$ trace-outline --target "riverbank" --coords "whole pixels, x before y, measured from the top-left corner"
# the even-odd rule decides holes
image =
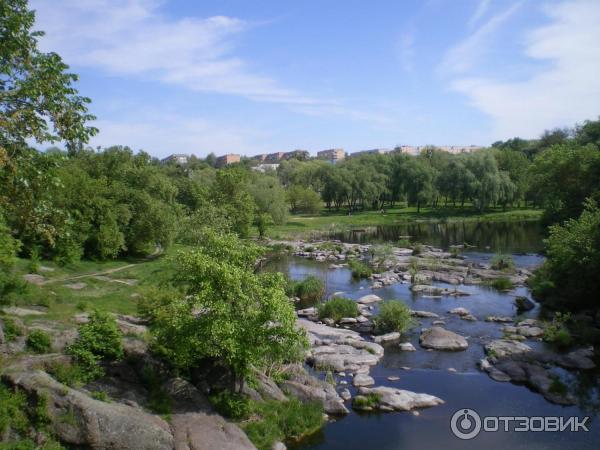
[[[440,208],[421,208],[419,213],[415,207],[387,209],[384,214],[380,211],[356,211],[349,215],[346,210],[334,211],[323,210],[319,215],[293,215],[282,225],[273,225],[267,229],[267,236],[274,239],[283,239],[293,237],[303,237],[307,238],[316,233],[325,232],[341,231],[367,227],[386,226],[425,222],[440,223],[460,222],[531,221],[540,220],[543,210],[535,209],[517,209],[503,210],[499,208],[487,210],[483,213],[473,208],[444,207]],[[252,231],[257,235],[257,230]]]

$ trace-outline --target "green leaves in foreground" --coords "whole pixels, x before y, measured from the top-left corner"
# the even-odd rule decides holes
[[[384,302],[379,305],[379,314],[373,319],[377,332],[382,333],[396,332],[403,333],[413,326],[415,323],[410,313],[410,309],[400,300],[390,300]]]
[[[241,387],[252,366],[259,368],[269,364],[298,359],[302,348],[307,345],[304,333],[295,328],[296,317],[293,305],[285,294],[285,280],[280,273],[254,273],[254,264],[261,251],[256,246],[245,243],[234,234],[221,234],[208,230],[200,246],[190,251],[179,253],[176,258],[177,275],[173,281],[183,292],[174,291],[153,296],[143,303],[152,320],[155,347],[178,368],[192,368],[205,358],[218,359],[229,368],[232,376],[232,387]]]

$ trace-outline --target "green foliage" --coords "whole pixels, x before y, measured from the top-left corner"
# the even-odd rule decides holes
[[[43,353],[47,353],[50,351],[52,342],[50,336],[45,332],[41,330],[34,330],[29,333],[26,342],[27,348],[32,352],[41,354]]]
[[[17,337],[22,335],[23,331],[21,327],[17,324],[15,320],[9,317],[5,316],[0,316],[0,321],[2,322],[5,339],[9,342],[16,340]]]
[[[493,288],[499,291],[504,291],[509,290],[513,288],[513,285],[510,279],[505,277],[501,277],[492,280],[488,282],[488,285]]]
[[[300,185],[292,185],[287,192],[287,199],[293,212],[312,213],[317,213],[322,208],[322,202],[319,194],[310,188],[304,187]]]
[[[373,320],[378,333],[398,332],[403,333],[413,326],[414,326],[414,321],[410,313],[410,309],[400,300],[389,300],[379,304],[379,313]]]
[[[235,420],[243,420],[248,418],[252,411],[252,406],[249,398],[239,393],[232,393],[228,391],[220,391],[209,396],[210,401],[217,411],[217,412],[225,417]]]
[[[254,173],[253,178],[249,184],[248,189],[257,207],[258,216],[265,216],[270,217],[274,224],[279,225],[284,224],[288,216],[288,207],[286,197],[286,193],[276,176],[272,176]]]
[[[294,296],[298,297],[306,304],[313,304],[320,301],[325,291],[325,287],[323,282],[318,276],[310,275],[300,281],[290,281],[292,288],[288,288]]]
[[[163,386],[163,379],[157,371],[150,366],[145,366],[142,371],[142,380],[148,392],[148,408],[156,414],[169,415],[172,410],[172,399],[164,389]]]
[[[550,385],[549,390],[550,393],[561,395],[565,395],[568,394],[568,388],[566,384],[561,381],[559,377],[554,377]]]
[[[270,450],[275,441],[296,441],[305,436],[313,433],[320,429],[323,423],[323,408],[320,402],[303,403],[294,398],[284,402],[272,401],[255,404],[254,412],[261,418],[244,425],[244,429],[249,438],[259,450]]]
[[[412,255],[415,256],[419,256],[423,251],[423,245],[419,243],[415,243],[413,246],[412,251]]]
[[[320,304],[317,306],[319,317],[320,319],[329,318],[338,321],[342,318],[349,317],[357,317],[359,313],[357,305],[355,301],[351,299],[342,297],[335,297],[325,302]]]
[[[356,259],[350,259],[348,262],[349,268],[351,269],[353,278],[357,279],[366,278],[370,277],[373,273],[372,268],[366,264]]]
[[[114,318],[107,313],[95,310],[90,314],[89,321],[79,327],[79,333],[76,341],[67,348],[67,352],[71,355],[79,366],[84,369],[86,377],[91,380],[103,374],[103,370],[99,363],[103,361],[109,361],[118,360],[123,357],[122,334]]]
[[[93,399],[105,402],[109,402],[110,400],[106,392],[104,391],[92,391],[90,394],[90,395]]]
[[[560,225],[554,225],[549,228],[549,238],[545,241],[546,247],[547,259],[543,267],[537,271],[533,281],[534,294],[542,300],[549,300],[559,303],[567,303],[573,309],[598,306],[595,300],[600,288],[600,279],[598,275],[600,271],[600,209],[593,201],[588,201],[580,217],[576,219],[571,219]]]
[[[381,245],[376,245],[372,247],[372,252],[373,262],[379,267],[385,267],[386,264],[390,262],[393,256],[393,247],[389,244],[379,244]]]
[[[96,371],[90,374],[88,367],[75,363],[53,363],[46,370],[59,382],[68,386],[77,387],[90,381],[102,374]]]
[[[260,368],[274,362],[297,359],[301,349],[306,343],[303,333],[295,328],[296,317],[293,307],[285,293],[285,282],[282,274],[254,273],[254,264],[261,250],[231,234],[208,233],[201,246],[190,251],[177,253],[176,262],[177,268],[174,280],[185,291],[181,294],[173,290],[168,297],[149,298],[149,304],[154,306],[152,327],[155,349],[168,358],[175,367],[184,369],[194,367],[204,358],[218,358],[230,369],[233,379],[240,388],[251,367]]]
[[[353,406],[357,409],[363,409],[372,408],[376,407],[379,403],[381,395],[377,393],[369,393],[365,395],[359,395],[353,398]]]
[[[26,395],[22,392],[14,392],[0,383],[0,435],[4,435],[7,429],[12,429],[19,433],[23,434],[28,430],[29,420],[27,414],[28,405]]]
[[[495,270],[504,271],[509,272],[514,271],[515,265],[513,260],[511,256],[502,254],[495,254],[491,261],[491,268]]]
[[[569,348],[573,343],[573,339],[567,325],[571,320],[571,313],[564,313],[556,312],[550,324],[545,324],[543,338],[547,342],[553,343],[553,344],[560,348]]]

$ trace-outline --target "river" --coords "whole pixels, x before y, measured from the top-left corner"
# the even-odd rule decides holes
[[[353,411],[347,416],[328,423],[321,431],[298,444],[293,448],[318,450],[381,449],[488,449],[598,449],[600,444],[600,428],[595,426],[599,407],[599,371],[576,373],[564,371],[560,374],[578,395],[578,405],[566,407],[552,404],[525,386],[494,381],[478,369],[477,362],[484,356],[483,343],[502,337],[501,324],[486,322],[482,319],[490,315],[515,316],[513,301],[515,295],[529,296],[528,290],[522,287],[505,294],[482,286],[459,286],[472,294],[467,297],[426,298],[413,296],[407,284],[396,284],[371,291],[369,280],[354,281],[348,269],[329,269],[329,264],[292,257],[282,257],[269,263],[268,269],[284,272],[294,279],[300,279],[310,274],[318,276],[325,282],[327,294],[343,291],[347,297],[356,299],[371,292],[385,299],[401,299],[412,309],[430,311],[446,317],[446,328],[469,338],[469,348],[463,352],[426,351],[418,345],[420,328],[430,326],[430,319],[419,319],[422,323],[404,337],[403,341],[410,342],[417,348],[417,352],[402,352],[396,343],[385,345],[385,357],[370,371],[376,386],[390,386],[434,395],[444,400],[444,405],[420,410],[418,416],[411,413],[358,413]],[[348,242],[395,242],[403,236],[411,236],[411,240],[447,249],[450,245],[469,244],[463,256],[475,261],[487,261],[496,252],[512,254],[517,267],[533,267],[543,262],[541,229],[536,222],[500,223],[495,222],[477,223],[470,222],[459,224],[420,224],[395,227],[377,227],[359,232],[336,233],[327,237]],[[497,416],[590,416],[589,432],[481,432],[473,440],[462,440],[452,435],[450,421],[454,411],[469,407],[482,417]],[[469,309],[479,320],[472,323],[447,314],[449,310],[459,306]],[[524,316],[535,318],[541,313],[537,307]],[[527,344],[534,348],[545,343],[528,340]],[[388,376],[400,376],[400,381],[390,382]]]

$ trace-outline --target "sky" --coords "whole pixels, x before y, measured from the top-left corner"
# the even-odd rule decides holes
[[[77,87],[81,94],[93,99],[90,108],[100,132],[89,144],[95,146],[125,145],[161,158],[172,153],[190,153],[198,155],[236,153],[248,155],[297,149],[318,150],[341,147],[350,152],[374,148],[392,148],[398,145],[489,145],[494,141],[514,137],[535,138],[546,129],[573,125],[600,116],[600,0],[293,0],[202,0],[30,0],[31,7],[36,10],[36,28],[47,33],[40,41],[42,50],[58,52],[80,78]]]

